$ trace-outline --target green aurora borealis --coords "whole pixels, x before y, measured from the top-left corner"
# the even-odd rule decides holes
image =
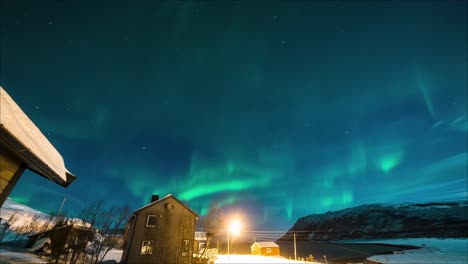
[[[90,201],[104,199],[110,204],[128,204],[135,210],[147,203],[152,194],[174,194],[202,215],[206,214],[211,203],[216,202],[226,211],[240,211],[249,216],[252,227],[286,229],[300,216],[369,203],[467,199],[467,1],[204,1],[116,1],[111,4],[106,1],[22,1],[2,0],[1,84],[63,155],[68,168],[79,178],[66,190],[28,172],[24,175],[11,195],[14,199],[46,212],[58,209],[65,195],[70,196],[65,208],[70,211]]]

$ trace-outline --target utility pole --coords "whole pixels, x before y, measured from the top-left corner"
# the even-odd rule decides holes
[[[228,255],[228,259],[229,261],[230,249],[230,229],[228,229],[228,236],[227,247]]]
[[[63,200],[61,205],[57,214],[57,217],[61,215],[60,214],[67,199],[67,196],[65,196]]]
[[[294,241],[294,252],[295,260],[297,260],[297,256],[296,245],[296,235],[297,234],[293,233]]]

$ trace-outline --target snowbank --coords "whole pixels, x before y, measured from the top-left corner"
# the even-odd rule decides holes
[[[425,238],[411,238],[407,239],[396,239],[378,240],[358,241],[354,241],[354,243],[370,243],[368,242],[378,243],[421,246],[421,249],[407,250],[400,252],[394,252],[398,254],[380,255],[374,256],[367,258],[368,260],[386,264],[397,263],[417,263],[438,264],[442,263],[449,264],[464,264],[468,263],[468,239],[447,239]]]
[[[4,249],[0,249],[0,256],[1,256],[0,260],[0,264],[15,263],[21,263],[36,264],[40,263],[40,264],[44,263],[44,264],[48,263],[48,262],[40,258],[28,253],[22,252],[15,252]]]
[[[234,255],[230,254],[232,255],[218,255],[218,257],[215,261],[215,264],[228,263],[305,263],[301,261],[290,260],[285,258],[279,257],[257,256],[259,255]],[[310,263],[319,263],[317,262],[307,262]]]

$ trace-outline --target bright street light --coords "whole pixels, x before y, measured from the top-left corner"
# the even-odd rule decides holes
[[[241,225],[239,221],[237,219],[230,223],[228,230],[228,239],[227,243],[228,247],[228,257],[230,253],[230,236],[231,232],[233,235],[239,236],[240,234]]]
[[[241,227],[240,222],[237,220],[236,220],[232,222],[231,223],[229,227],[230,230],[234,235],[238,236],[240,235],[240,231]]]

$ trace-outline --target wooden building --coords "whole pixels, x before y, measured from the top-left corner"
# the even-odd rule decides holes
[[[279,256],[280,254],[280,250],[279,245],[274,242],[255,242],[251,247],[251,254],[254,255],[273,256]]]
[[[75,178],[65,167],[63,159],[59,153],[36,126],[21,109],[0,85],[0,207],[9,195],[25,169],[29,169],[46,178],[64,187],[68,187]]]
[[[135,211],[129,219],[128,232],[125,243],[121,263],[134,264],[160,263],[171,264],[176,264],[191,263],[193,255],[193,247],[195,231],[195,222],[198,218],[197,214],[174,196],[170,194],[161,199],[157,195],[153,195],[151,203]]]
[[[37,242],[45,238],[49,238],[50,244],[46,243],[40,246],[52,250],[52,254],[57,254],[59,255],[68,249],[75,249],[79,248],[82,249],[86,247],[87,243],[93,241],[93,238],[96,232],[96,230],[92,228],[70,224],[66,224],[62,226],[57,226],[50,230],[30,235],[26,247],[29,248],[33,248]]]

